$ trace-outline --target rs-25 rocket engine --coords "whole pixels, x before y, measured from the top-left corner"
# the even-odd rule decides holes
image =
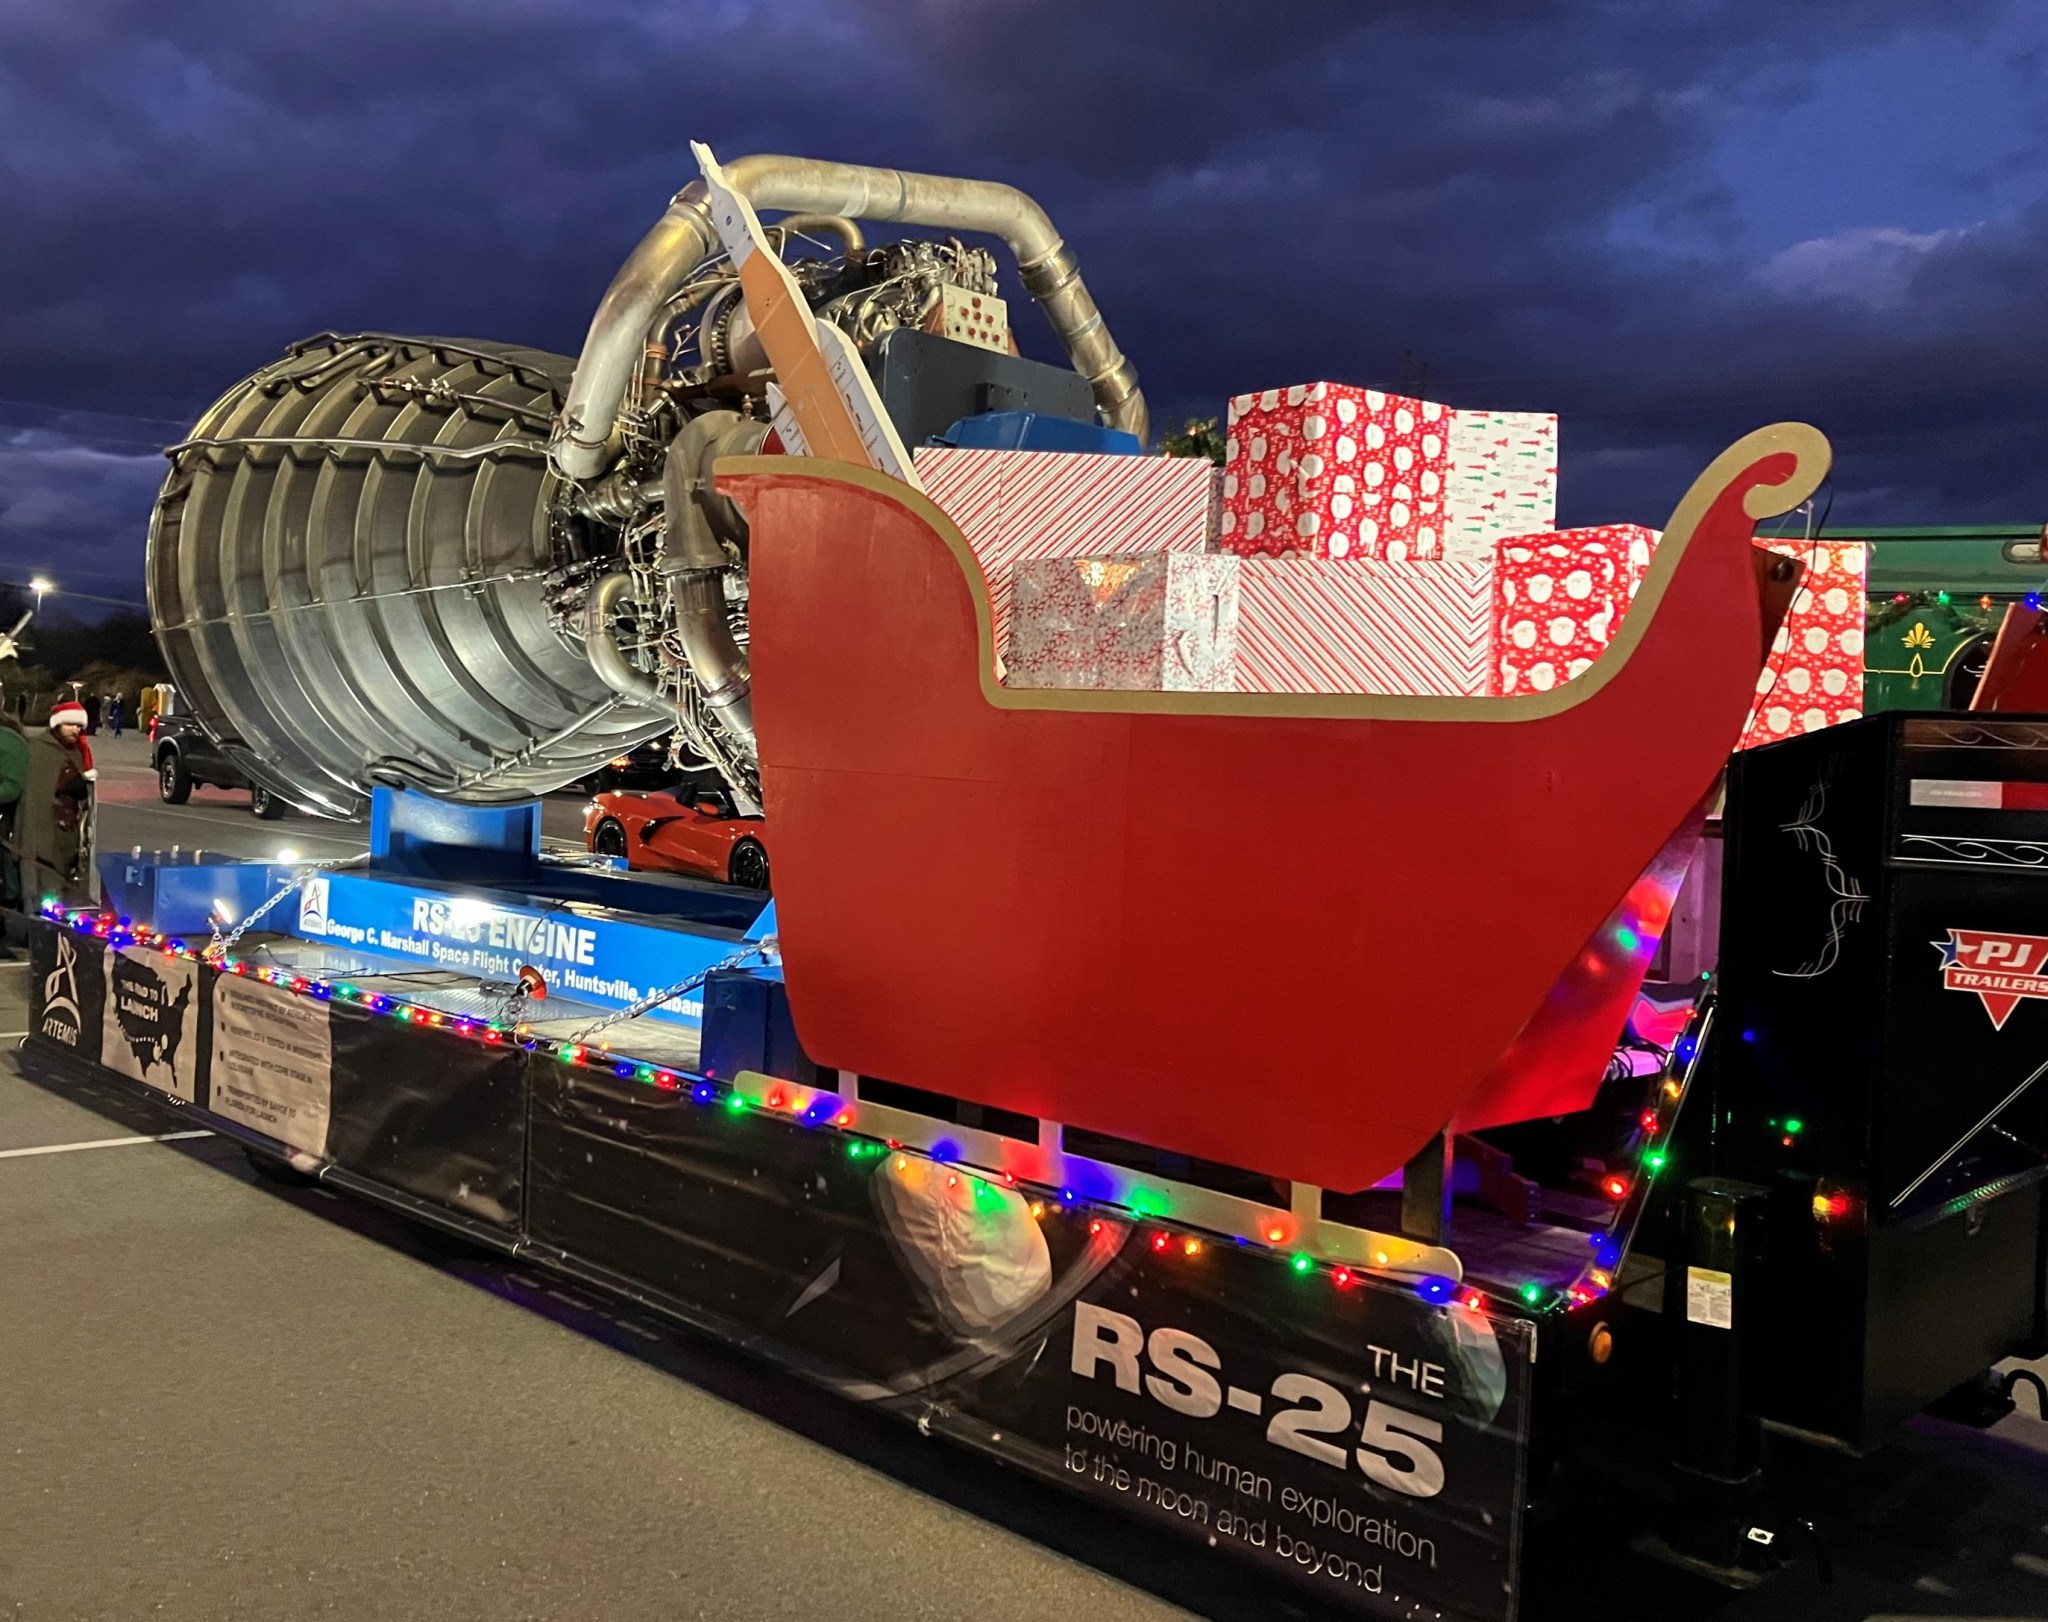
[[[601,302],[579,359],[496,343],[366,333],[312,337],[228,392],[175,447],[152,520],[147,572],[152,616],[174,682],[248,775],[311,811],[357,814],[374,784],[414,787],[465,800],[513,800],[568,783],[642,740],[673,731],[676,752],[714,764],[744,802],[759,803],[747,651],[747,535],[743,517],[710,486],[714,460],[764,448],[770,370],[697,182],[684,189],[623,266]],[[955,237],[869,245],[858,221],[890,221],[1001,238],[1063,345],[1100,422],[1145,436],[1144,398],[1048,217],[1009,186],[762,155],[725,165],[728,182],[761,209],[790,211],[767,229],[819,319],[841,326],[879,374],[885,360],[926,380],[884,396],[909,442],[933,430],[916,416],[918,395],[975,402],[954,416],[1024,397],[1017,376],[1052,371],[1015,358],[1003,330],[959,312],[1001,308],[994,255]]]

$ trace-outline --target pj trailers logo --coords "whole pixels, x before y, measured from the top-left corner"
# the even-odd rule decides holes
[[[1943,985],[1950,990],[1977,993],[1995,1028],[2001,1029],[2022,999],[2048,999],[2048,938],[1951,928],[1948,941],[1931,942],[1942,955]]]

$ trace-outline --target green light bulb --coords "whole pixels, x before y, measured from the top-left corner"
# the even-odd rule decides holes
[[[1543,1293],[1543,1287],[1536,1281],[1525,1282],[1520,1288],[1519,1295],[1524,1302],[1533,1305],[1541,1300]]]
[[[1313,1261],[1311,1257],[1305,1254],[1298,1254],[1292,1258],[1291,1265],[1294,1271],[1300,1274],[1305,1274],[1310,1271],[1313,1266]]]
[[[1644,1164],[1653,1173],[1661,1170],[1667,1162],[1667,1155],[1662,1150],[1654,1150],[1645,1155]]]
[[[1790,1135],[1797,1135],[1803,1131],[1804,1124],[1802,1119],[1796,1118],[1786,1118],[1783,1124],[1783,1130]]]

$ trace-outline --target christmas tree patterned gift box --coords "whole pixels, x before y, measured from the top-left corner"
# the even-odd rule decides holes
[[[1649,567],[1659,533],[1642,526],[1623,524],[1516,537],[1497,543],[1494,575],[1493,691],[1504,696],[1546,691],[1583,673],[1612,640]]]
[[[1219,545],[1243,556],[1294,556],[1333,560],[1410,561],[1442,557],[1449,414],[1442,405],[1343,384],[1320,382],[1238,396],[1230,401]]]
[[[1558,419],[1552,414],[1458,409],[1451,413],[1444,555],[1459,561],[1491,562],[1496,543],[1504,538],[1550,532],[1556,526]]]
[[[1104,689],[1134,691],[1233,691],[1238,614],[1238,559],[1227,555],[1171,553],[1132,557],[1027,560],[1014,568],[1005,682],[1015,687]]]
[[[1859,541],[1774,544],[1771,549],[1803,560],[1808,570],[1773,644],[1772,654],[1758,681],[1758,699],[1739,746],[1744,749],[1858,718],[1863,712],[1867,594],[1866,587],[1867,547]]]

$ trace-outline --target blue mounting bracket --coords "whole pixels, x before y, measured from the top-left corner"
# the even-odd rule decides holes
[[[468,805],[440,799],[426,793],[378,787],[372,790],[369,871],[389,876],[477,884],[525,884],[539,877],[542,821],[540,800],[533,799],[502,805]]]

